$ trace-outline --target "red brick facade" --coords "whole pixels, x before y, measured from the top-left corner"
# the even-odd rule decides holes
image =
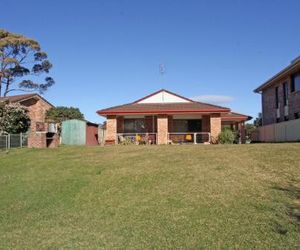
[[[291,92],[291,77],[286,78],[282,80],[262,91],[262,103],[263,121],[263,125],[266,125],[278,122],[281,122],[285,120],[284,93],[283,87],[283,83],[288,83],[288,94],[287,92],[288,100],[288,105],[287,103],[288,111],[288,120],[292,120],[295,119],[294,114],[300,112],[300,91],[295,92]],[[277,120],[276,96],[276,86],[278,89],[279,113],[280,115]]]
[[[28,147],[40,148],[49,147],[56,147],[59,143],[59,138],[57,134],[51,134],[51,140],[47,139],[47,135],[48,127],[46,121],[46,111],[53,107],[53,106],[43,98],[37,94],[26,94],[24,95],[20,95],[5,97],[1,99],[7,100],[12,103],[19,103],[24,106],[27,107],[30,120],[31,123],[29,131],[28,143]]]
[[[172,141],[169,137],[174,135],[185,138],[184,134],[188,133],[189,136],[193,135],[192,140],[188,139],[182,139],[199,143],[197,140],[203,140],[201,132],[211,133],[211,141],[207,140],[207,142],[217,143],[222,128],[221,124],[223,120],[229,123],[240,123],[250,119],[251,117],[232,112],[229,108],[197,102],[180,96],[171,92],[165,90],[161,90],[132,103],[117,106],[96,111],[98,114],[107,117],[106,130],[106,136],[105,140],[106,144],[116,144],[117,133],[124,133],[124,122],[128,122],[125,127],[125,132],[131,131],[131,134],[135,134],[136,138],[141,136],[148,137],[152,133],[157,133],[155,143],[160,144],[167,144]],[[140,101],[154,96],[155,98],[142,103]],[[121,138],[127,135],[130,140],[132,140],[132,135],[124,134]],[[165,94],[162,97],[161,93]]]
[[[262,93],[262,120],[263,125],[267,125],[288,120],[295,120],[295,113],[300,113],[300,91],[292,91],[292,78],[294,74],[300,73],[300,60],[294,62],[284,70],[275,76],[270,80],[255,90],[256,93]],[[285,82],[287,85],[287,103],[285,106],[284,99],[284,86]],[[278,108],[277,110],[276,93],[276,88],[278,92]]]
[[[21,105],[26,106],[29,112],[29,116],[31,121],[31,123],[28,140],[28,147],[33,148],[42,148],[47,147],[47,137],[46,133],[47,129],[46,121],[45,116],[46,118],[46,111],[50,109],[53,106],[39,98],[30,98],[30,99],[23,101],[20,102]],[[38,123],[43,124],[45,124],[45,127],[45,131],[37,131],[37,125]],[[52,140],[52,143],[48,145],[51,147],[57,146],[59,140],[56,135],[54,139],[55,143]]]

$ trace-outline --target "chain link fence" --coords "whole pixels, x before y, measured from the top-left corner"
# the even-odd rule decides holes
[[[27,147],[28,145],[28,134],[21,133],[19,134],[6,134],[0,135],[0,150],[6,150],[6,151],[12,148],[18,148]]]

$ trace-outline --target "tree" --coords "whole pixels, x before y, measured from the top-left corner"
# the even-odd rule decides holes
[[[258,117],[254,120],[254,125],[257,127],[262,126],[262,113],[258,113]]]
[[[50,69],[52,68],[52,64],[47,59],[47,54],[41,50],[40,44],[36,41],[19,34],[12,33],[2,29],[0,29],[0,96],[4,96],[13,91],[24,91],[28,92],[33,91],[37,91],[41,94],[54,84],[54,81],[52,77],[46,76],[44,84],[34,80],[44,73],[48,74]]]
[[[245,126],[246,132],[246,136],[250,138],[252,134],[252,133],[256,131],[257,127],[255,124],[247,123]]]
[[[71,119],[78,119],[82,120],[84,119],[84,115],[82,114],[78,108],[61,106],[59,107],[55,107],[50,109],[46,112],[46,116],[47,120],[58,123],[60,123],[63,121]]]
[[[7,133],[23,133],[27,132],[30,126],[30,117],[29,119],[27,108],[17,103],[11,104],[4,103],[0,103],[0,134],[4,132]]]

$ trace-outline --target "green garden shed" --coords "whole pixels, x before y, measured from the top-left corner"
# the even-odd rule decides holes
[[[61,139],[61,143],[65,145],[98,145],[98,124],[82,120],[73,119],[71,120],[67,120],[63,122],[62,121]]]

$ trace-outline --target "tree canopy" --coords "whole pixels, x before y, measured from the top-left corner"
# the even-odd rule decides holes
[[[17,103],[12,104],[8,104],[3,102],[0,102],[0,134],[4,132],[5,133],[23,133],[27,132],[30,126],[30,117],[29,119],[27,108]]]
[[[60,123],[63,121],[71,119],[78,119],[83,120],[84,118],[84,116],[78,108],[70,107],[58,106],[60,107],[56,107],[49,109],[46,113],[46,119],[55,122]]]
[[[41,93],[45,92],[50,87],[54,84],[53,78],[49,76],[45,77],[44,82],[40,82],[40,75],[44,73],[48,74],[53,65],[50,62],[47,58],[47,54],[42,50],[38,42],[25,36],[7,31],[3,29],[0,29],[0,97],[4,96],[13,91],[37,91]]]

